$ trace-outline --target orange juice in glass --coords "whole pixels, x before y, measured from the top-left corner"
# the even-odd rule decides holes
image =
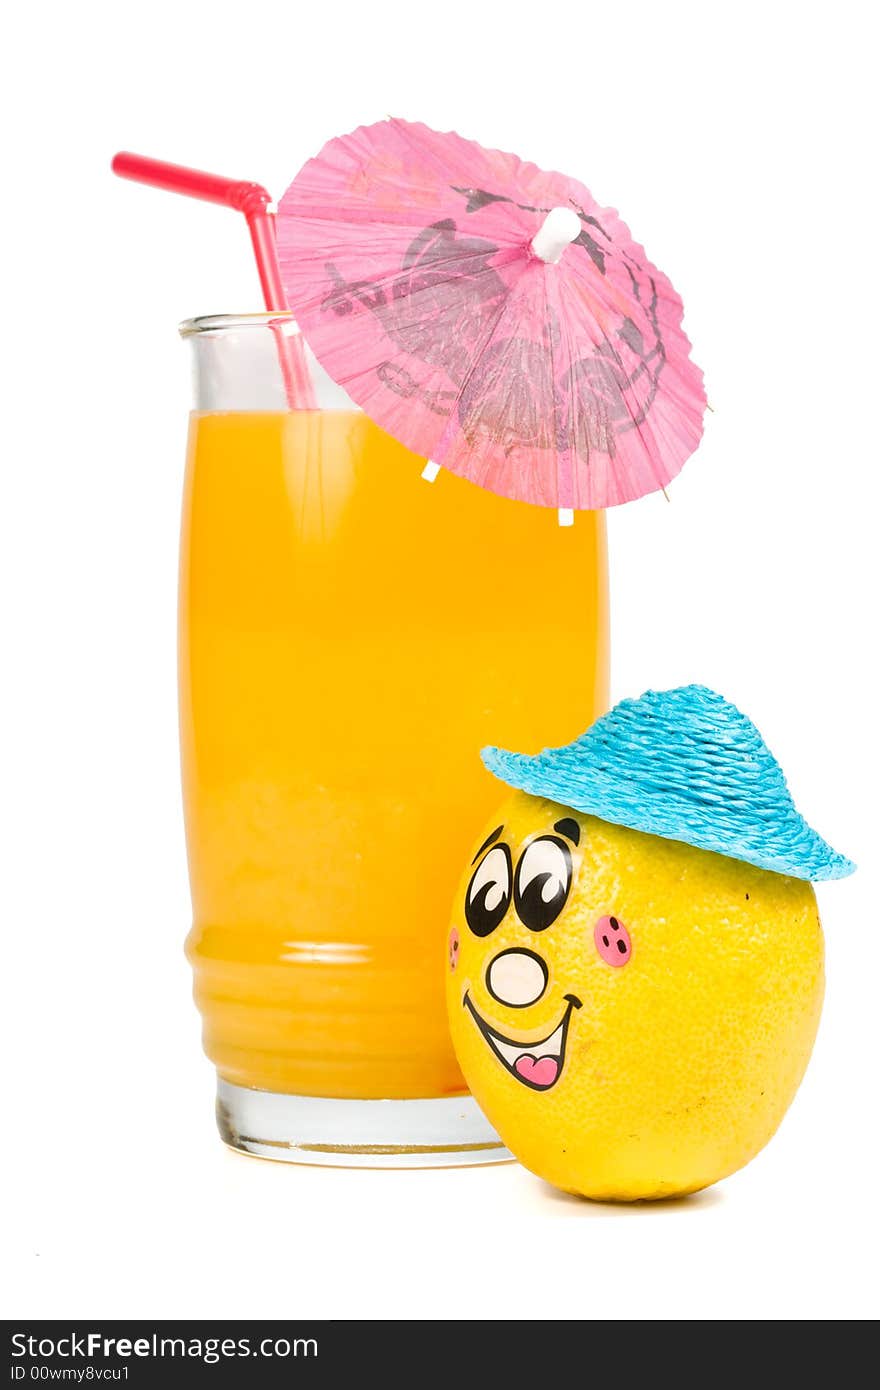
[[[225,1141],[245,1151],[293,1161],[411,1166],[491,1161],[509,1157],[467,1093],[446,1030],[442,965],[450,901],[472,835],[497,800],[497,787],[478,759],[483,744],[528,748],[567,743],[607,705],[607,603],[604,517],[582,513],[573,528],[559,528],[555,511],[505,500],[447,473],[431,487],[420,476],[423,463],[374,425],[309,358],[318,406],[308,410],[288,409],[278,360],[278,314],[195,319],[181,327],[195,354],[196,407],[191,419],[183,514],[180,583],[180,716],[183,787],[194,920],[187,944],[207,1052],[218,1073],[218,1123]]]

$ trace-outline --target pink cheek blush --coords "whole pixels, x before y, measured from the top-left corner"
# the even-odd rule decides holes
[[[450,932],[448,946],[448,955],[450,970],[454,971],[458,962],[460,946],[460,940],[458,931],[454,926]]]
[[[597,951],[604,962],[615,968],[626,965],[632,957],[632,944],[629,932],[623,923],[615,916],[603,916],[597,922],[594,931],[594,939]]]

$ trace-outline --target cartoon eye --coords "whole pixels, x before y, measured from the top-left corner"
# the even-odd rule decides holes
[[[465,917],[469,928],[477,937],[486,937],[501,923],[509,907],[511,890],[511,855],[507,844],[496,844],[484,857],[472,875],[465,898]]]
[[[532,931],[543,931],[555,921],[564,907],[571,886],[572,866],[570,850],[563,840],[555,836],[545,836],[530,842],[521,856],[516,869],[514,897],[517,914],[525,926]]]

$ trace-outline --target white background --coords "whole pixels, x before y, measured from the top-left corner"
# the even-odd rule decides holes
[[[28,1316],[244,1316],[747,1319],[863,1318],[875,1314],[878,940],[876,694],[878,502],[877,453],[876,77],[867,3],[614,4],[419,3],[95,3],[17,6],[6,51],[2,331],[7,351],[2,520],[3,665],[3,984],[6,1315]],[[278,194],[327,137],[391,113],[426,121],[575,174],[621,213],[685,298],[687,327],[714,406],[703,446],[670,491],[612,514],[614,697],[695,679],[723,690],[758,721],[809,820],[862,866],[853,879],[819,888],[828,944],[828,997],[814,1060],[793,1109],[770,1147],[744,1172],[687,1203],[625,1209],[562,1198],[518,1167],[429,1173],[318,1171],[244,1160],[225,1151],[213,1131],[211,1070],[203,1058],[182,948],[189,913],[175,744],[175,560],[189,368],[174,325],[188,314],[260,307],[242,219],[111,179],[109,157],[124,147],[261,181]]]

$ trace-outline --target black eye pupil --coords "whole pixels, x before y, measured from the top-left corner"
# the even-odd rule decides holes
[[[538,931],[543,930],[553,922],[560,912],[566,897],[566,889],[550,874],[545,873],[534,876],[517,898],[517,911],[523,923],[532,930]],[[545,897],[545,886],[552,881],[555,885],[552,893]]]

